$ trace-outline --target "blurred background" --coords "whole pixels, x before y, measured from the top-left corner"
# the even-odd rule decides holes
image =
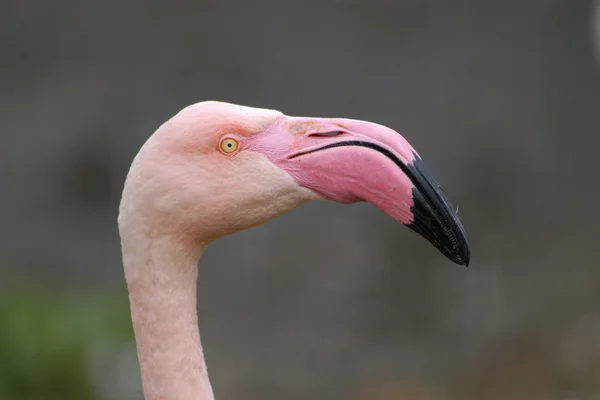
[[[291,115],[358,118],[379,122],[401,132],[419,151],[459,210],[472,242],[472,264],[468,270],[452,264],[424,240],[368,204],[345,206],[318,201],[267,224],[215,242],[202,257],[198,287],[200,328],[217,399],[434,400],[600,399],[600,264],[598,260],[600,112],[600,57],[596,35],[600,35],[600,18],[589,1],[577,0],[386,0],[254,1],[80,1],[4,0],[0,2],[0,288],[0,400],[59,399],[142,400],[142,394],[116,228],[117,207],[126,172],[139,147],[160,124],[188,104],[210,99],[277,109]]]

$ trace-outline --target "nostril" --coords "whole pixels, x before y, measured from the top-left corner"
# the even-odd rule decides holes
[[[311,133],[307,136],[312,137],[331,137],[341,135],[345,133],[344,131],[338,131],[316,132]]]

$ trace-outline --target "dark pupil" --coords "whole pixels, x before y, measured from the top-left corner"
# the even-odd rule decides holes
[[[230,143],[228,143],[227,146],[230,147],[233,145]]]

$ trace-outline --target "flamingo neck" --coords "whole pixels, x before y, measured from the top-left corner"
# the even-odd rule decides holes
[[[145,398],[147,400],[214,400],[201,345],[198,325],[196,305],[197,301],[196,290],[198,269],[197,263],[204,248],[197,245],[192,246],[170,236],[153,237],[149,234],[153,229],[145,230],[137,226],[131,233],[124,228],[121,233],[123,257],[126,279],[130,297],[131,317],[135,335]]]

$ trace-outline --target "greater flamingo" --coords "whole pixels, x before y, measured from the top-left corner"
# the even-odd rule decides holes
[[[197,263],[202,253],[214,239],[264,223],[310,200],[327,199],[343,203],[368,201],[427,239],[448,258],[458,264],[468,266],[470,256],[468,242],[463,226],[438,184],[423,168],[422,160],[408,142],[396,132],[381,125],[359,120],[291,117],[277,111],[210,101],[188,106],[162,125],[145,143],[133,161],[124,186],[118,220],[125,276],[130,296],[131,315],[136,341],[145,398],[149,400],[214,400],[200,341],[196,308]]]

